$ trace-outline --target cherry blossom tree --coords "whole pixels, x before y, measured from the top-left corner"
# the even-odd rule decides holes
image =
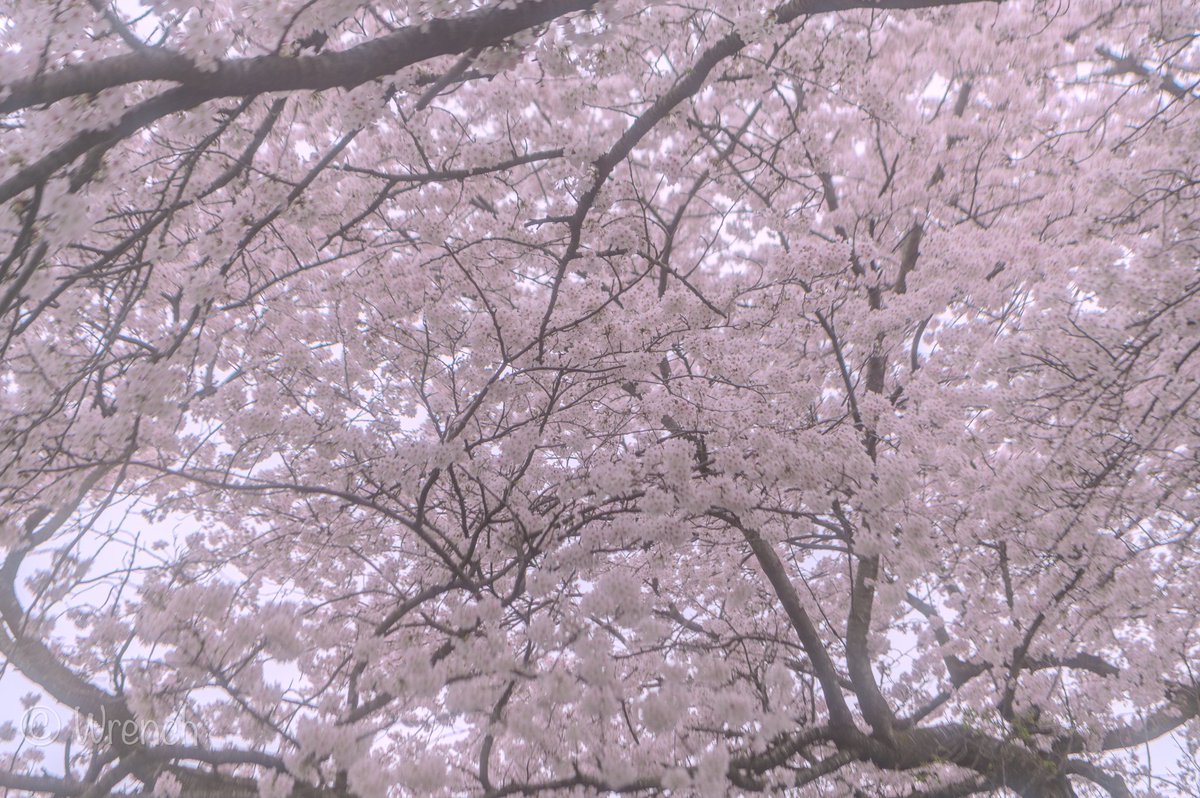
[[[294,798],[483,795],[1107,796],[1197,794],[1197,768],[1151,769],[1144,747],[1167,734],[1193,756],[1200,745],[1200,15],[1186,0],[1073,1],[809,0],[643,4],[626,0],[138,2],[40,0],[0,4],[0,685],[71,718],[48,743],[9,705],[0,783],[10,796],[165,795]]]

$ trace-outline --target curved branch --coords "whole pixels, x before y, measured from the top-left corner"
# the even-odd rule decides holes
[[[396,72],[415,63],[444,55],[460,54],[473,49],[497,45],[513,35],[566,14],[590,8],[597,0],[541,0],[509,6],[492,6],[451,18],[433,19],[363,43],[343,51],[327,51],[319,55],[300,57],[270,55],[217,61],[215,68],[202,70],[187,54],[154,48],[84,64],[75,64],[50,72],[0,85],[9,94],[0,104],[0,114],[120,86],[143,82],[166,81],[181,83],[206,95],[208,99],[268,92],[349,88]]]

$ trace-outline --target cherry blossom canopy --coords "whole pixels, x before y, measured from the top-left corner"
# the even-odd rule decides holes
[[[1187,0],[1072,1],[818,0],[640,3],[629,0],[278,0],[46,0],[0,4],[0,693],[0,786],[11,796],[353,797],[550,795],[1107,796],[1200,794],[1200,500],[1200,12]]]

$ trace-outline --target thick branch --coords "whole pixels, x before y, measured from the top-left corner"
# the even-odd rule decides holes
[[[154,48],[84,64],[77,64],[8,84],[9,96],[0,103],[0,113],[51,103],[72,96],[91,94],[113,87],[151,81],[172,81],[192,87],[213,98],[270,92],[348,88],[395,73],[407,66],[443,55],[461,54],[473,49],[494,46],[517,33],[569,13],[590,8],[596,0],[543,0],[507,7],[493,6],[451,18],[433,19],[363,43],[343,51],[327,51],[319,55],[300,57],[272,55],[218,61],[214,69],[202,70],[186,54]]]
[[[737,517],[724,511],[714,511],[713,515],[742,532],[763,571],[783,606],[812,664],[829,709],[831,724],[838,730],[855,730],[853,718],[842,694],[837,673],[814,624],[804,609],[783,565],[773,547],[753,529],[743,525]]]
[[[1113,730],[1106,734],[1102,743],[1102,750],[1127,748],[1144,744],[1171,732],[1200,715],[1200,687],[1175,690],[1169,697],[1169,702],[1167,706],[1152,713],[1140,724]]]
[[[873,585],[878,573],[878,557],[866,557],[861,560],[856,571],[851,596],[851,607],[847,625],[846,642],[847,668],[864,716],[875,732],[886,740],[892,740],[894,715],[878,686],[872,671],[868,642],[871,621],[874,592]]]

